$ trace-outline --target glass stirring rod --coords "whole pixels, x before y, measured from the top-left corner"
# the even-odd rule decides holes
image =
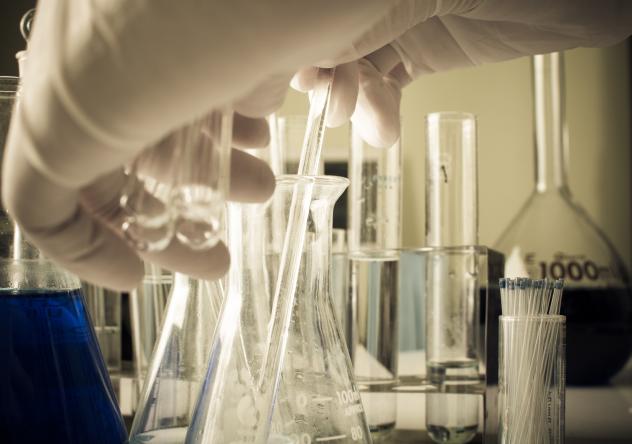
[[[274,406],[275,395],[279,386],[285,353],[300,264],[301,254],[303,248],[313,187],[313,181],[306,186],[294,188],[287,227],[281,255],[270,324],[268,343],[259,383],[259,391],[264,400],[263,404],[267,409],[261,416],[256,442],[262,444],[267,442]],[[316,176],[322,149],[326,117],[334,73],[334,69],[320,69],[318,75],[318,83],[312,95],[305,135],[301,152],[298,174],[304,176]]]

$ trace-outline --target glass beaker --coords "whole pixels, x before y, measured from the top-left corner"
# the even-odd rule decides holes
[[[498,397],[498,421],[499,425],[498,444],[519,444],[523,443],[544,444],[563,444],[565,424],[565,316],[540,314],[531,316],[499,316],[499,374]]]
[[[565,293],[561,313],[567,317],[567,384],[603,384],[624,367],[632,351],[632,296],[629,279],[624,266],[613,245],[573,198],[568,183],[568,140],[566,133],[564,106],[565,102],[563,68],[563,53],[555,53],[533,57],[534,110],[536,167],[535,172],[535,189],[527,201],[497,241],[496,248],[506,254],[505,277],[528,276],[532,278],[565,279]]]
[[[397,398],[392,389],[397,378],[398,338],[398,276],[401,223],[402,169],[401,138],[390,148],[379,148],[368,144],[352,126],[349,172],[350,184],[348,209],[349,221],[349,287],[351,306],[351,339],[348,345],[354,368],[355,379],[359,386],[371,431],[375,433],[384,433],[394,428],[397,414]]]
[[[207,367],[213,332],[221,302],[222,292],[218,281],[211,282],[194,279],[176,272],[159,338],[153,353],[130,434],[130,443],[183,443]]]
[[[123,444],[126,440],[126,432],[103,358],[86,309],[79,279],[42,257],[38,251],[24,240],[18,226],[13,224],[3,209],[0,213],[0,353],[2,357],[0,370],[0,441],[7,444],[52,442],[110,444]],[[0,147],[4,148],[8,122],[17,97],[18,78],[0,77]]]
[[[330,176],[283,176],[278,178],[273,201],[280,200],[285,213],[289,212],[295,187],[313,187],[308,223],[290,326],[287,337],[268,339],[268,325],[261,331],[251,314],[256,305],[269,302],[264,287],[245,286],[237,267],[229,273],[228,292],[220,320],[210,367],[194,421],[186,443],[269,442],[371,442],[358,391],[354,385],[351,365],[342,334],[335,318],[331,297],[330,278],[331,234],[333,205],[348,184],[347,179]],[[288,341],[280,383],[277,387],[262,374],[263,355],[267,346],[266,341]],[[238,230],[236,235],[230,235],[232,220],[229,229],[229,248],[237,252],[245,237]],[[260,261],[249,266],[261,270],[263,266]],[[268,410],[270,397],[274,403],[273,414]]]

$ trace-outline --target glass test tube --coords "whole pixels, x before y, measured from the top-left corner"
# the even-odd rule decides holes
[[[401,144],[399,139],[392,147],[385,149],[371,146],[352,128],[349,175],[351,182],[349,198],[349,234],[348,244],[350,268],[350,290],[352,324],[349,347],[354,367],[355,376],[361,391],[370,428],[373,432],[390,430],[395,426],[396,414],[396,394],[390,390],[396,382],[398,349],[397,330],[398,274],[399,257],[397,250],[400,246],[401,176]]]
[[[438,392],[426,398],[426,412],[433,412],[426,418],[428,434],[436,442],[467,442],[474,438],[478,425],[478,397],[469,394],[471,386],[479,382],[479,351],[478,314],[480,282],[479,275],[479,259],[475,249],[450,248],[473,246],[478,243],[476,120],[472,114],[453,112],[430,113],[426,119],[426,244],[430,249],[426,264],[426,356],[427,376]],[[462,409],[455,417],[453,406],[455,399]],[[448,385],[451,393],[445,393]]]
[[[430,113],[426,119],[427,138],[426,165],[426,245],[430,247],[438,247],[476,245],[478,241],[478,218],[476,124],[475,116],[469,113],[447,112]]]

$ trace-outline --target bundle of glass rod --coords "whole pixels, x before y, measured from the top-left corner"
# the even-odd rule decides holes
[[[555,444],[564,442],[564,406],[565,376],[564,337],[565,317],[559,315],[564,284],[562,280],[536,280],[519,278],[500,280],[502,314],[500,318],[499,403],[499,443],[508,444],[526,443],[535,444]]]

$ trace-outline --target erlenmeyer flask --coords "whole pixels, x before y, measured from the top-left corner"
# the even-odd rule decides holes
[[[536,150],[536,187],[531,196],[497,242],[497,248],[506,255],[506,277],[528,276],[535,278],[566,279],[562,314],[567,316],[567,383],[572,384],[592,384],[605,383],[625,365],[632,350],[632,296],[626,271],[612,244],[573,198],[567,183],[567,143],[564,110],[563,54],[556,53],[548,55],[535,56],[533,60]]]
[[[321,176],[315,178],[302,260],[290,327],[279,397],[277,403],[276,410],[284,413],[273,419],[272,436],[279,435],[290,438],[289,442],[313,442],[332,441],[337,443],[372,442],[358,389],[353,380],[353,371],[344,335],[334,313],[330,273],[333,207],[336,201],[348,186],[348,179],[331,176]],[[294,182],[290,176],[277,181],[278,193],[289,209]],[[286,418],[287,412],[291,412],[294,424],[290,426],[278,421]]]
[[[221,302],[222,293],[219,281],[208,282],[194,279],[182,274],[176,273],[159,339],[154,349],[130,435],[130,443],[183,443],[191,417],[207,367],[212,336]]]
[[[19,228],[12,223],[5,211],[0,211],[0,356],[0,440],[3,444],[56,442],[84,444],[123,444],[126,440],[126,433],[102,355],[86,309],[79,279],[42,257],[38,251],[23,240]],[[0,77],[0,147],[4,147],[8,123],[18,90],[18,78]]]
[[[269,208],[275,208],[274,201],[280,202],[286,216],[277,228],[284,231],[295,188],[301,194],[300,187],[312,187],[309,217],[289,332],[286,337],[267,338],[269,326],[261,331],[260,323],[245,316],[265,304],[267,317],[270,311],[265,286],[250,286],[253,266],[258,271],[264,266],[258,256],[234,261],[252,268],[248,273],[231,268],[228,293],[220,320],[205,385],[186,444],[266,442],[305,443],[332,441],[338,443],[371,442],[359,394],[354,384],[350,361],[345,342],[335,318],[331,297],[330,280],[331,234],[333,205],[348,184],[347,179],[330,176],[311,177],[295,176],[282,176],[277,179],[277,187]],[[286,341],[287,346],[279,389],[262,371],[263,353],[272,341]],[[230,234],[234,227],[231,219],[229,229],[229,246],[233,254],[239,254],[247,244],[245,236]],[[270,398],[274,400],[273,414],[268,411]],[[274,251],[268,258],[274,258]]]
[[[227,223],[228,245],[231,252],[231,266],[229,272],[226,294],[213,341],[208,370],[187,438],[186,443],[212,443],[253,442],[258,422],[258,410],[257,383],[267,336],[267,328],[270,315],[270,300],[265,278],[264,230],[265,222],[263,216],[265,205],[229,203],[227,207]]]

